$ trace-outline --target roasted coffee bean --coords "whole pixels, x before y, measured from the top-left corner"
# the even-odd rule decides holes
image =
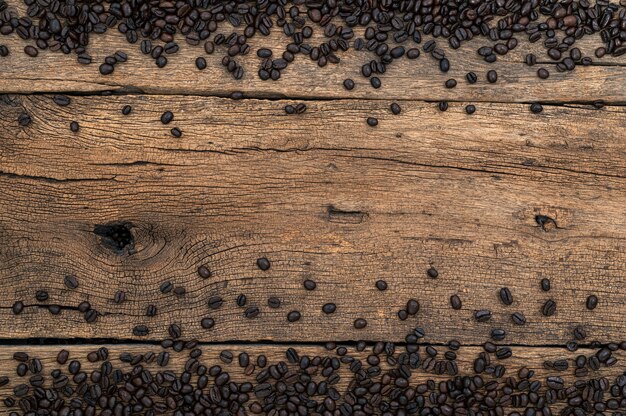
[[[157,310],[156,306],[151,304],[150,306],[149,304],[146,310],[146,316],[152,317],[157,315]]]
[[[496,328],[492,329],[490,334],[491,338],[495,341],[501,341],[506,337],[506,333],[505,330]]]
[[[543,107],[541,104],[537,103],[533,103],[530,107],[530,111],[534,114],[538,114],[542,112],[543,111]]]
[[[53,98],[54,103],[60,106],[68,106],[71,102],[70,98],[68,96],[62,95],[55,95]]]
[[[401,106],[396,103],[392,103],[390,107],[391,112],[395,115],[397,115],[401,113]]]
[[[476,83],[478,79],[477,74],[476,74],[473,72],[468,72],[466,75],[466,79],[469,84],[474,84]]]
[[[180,297],[185,295],[186,291],[186,290],[184,287],[180,286],[174,288],[173,292],[175,295]]]
[[[24,48],[24,50],[25,54],[31,57],[37,57],[38,55],[38,49],[32,46],[29,45]]]
[[[450,79],[445,82],[445,87],[449,89],[455,88],[457,84],[457,81],[454,79]]]
[[[439,101],[438,106],[439,110],[443,112],[447,111],[449,106],[448,107],[448,103],[444,101],[440,102]]]
[[[113,73],[114,71],[114,66],[107,63],[102,63],[99,68],[99,73],[100,71],[101,75],[109,75]]]
[[[71,275],[66,275],[64,278],[64,283],[66,287],[70,289],[74,289],[78,288],[79,284],[78,280],[75,276]]]
[[[180,138],[182,135],[182,131],[177,127],[175,127],[170,130],[171,135],[177,138]]]
[[[12,307],[12,311],[14,315],[18,315],[22,313],[24,309],[24,303],[20,301],[15,301]]]
[[[166,294],[172,291],[173,289],[173,284],[169,281],[165,281],[160,285],[159,289],[161,293]]]
[[[264,271],[269,270],[271,266],[270,262],[266,257],[262,257],[258,259],[257,259],[256,263],[258,268]]]
[[[587,298],[586,303],[586,307],[588,310],[592,310],[596,308],[598,303],[598,298],[594,295],[589,295]]]
[[[545,278],[544,277],[541,281],[541,289],[546,292],[550,290],[551,288],[551,283],[549,279]]]
[[[138,337],[143,336],[147,336],[149,333],[150,332],[148,327],[144,325],[138,325],[133,328],[133,335]]]
[[[475,113],[476,109],[476,107],[475,106],[470,104],[465,107],[465,110],[468,115],[471,115]]]
[[[215,323],[214,319],[207,317],[206,317],[201,320],[201,327],[205,329],[211,329],[215,324]]]
[[[514,302],[513,301],[512,295],[510,291],[507,287],[504,287],[499,290],[499,295],[500,299],[504,305],[510,305]]]
[[[354,321],[354,328],[357,329],[362,329],[366,327],[367,326],[367,322],[366,320],[362,318],[359,318]]]
[[[60,306],[58,305],[49,305],[48,308],[49,312],[53,315],[57,315],[61,313],[62,310]]]
[[[244,316],[247,318],[251,318],[249,319],[255,318],[259,315],[260,311],[261,310],[257,307],[248,307],[244,312]]]
[[[296,112],[296,110],[294,106],[292,105],[286,105],[284,108],[285,113],[289,115],[295,114]]]
[[[122,114],[125,115],[129,115],[131,113],[132,109],[133,108],[129,105],[125,105],[122,109]]]
[[[479,310],[474,313],[475,320],[478,322],[485,322],[491,319],[492,315],[491,311],[487,310]]]
[[[460,310],[462,307],[462,302],[459,296],[455,294],[450,297],[450,301],[451,307],[455,310]]]
[[[387,290],[388,286],[385,280],[377,280],[375,284],[376,288],[380,291],[384,291]]]
[[[78,125],[80,124],[75,121],[72,121],[70,124],[70,130],[75,133],[79,131],[80,126]]]
[[[170,123],[174,118],[174,114],[170,111],[166,111],[160,116],[161,123],[166,125]]]
[[[333,303],[327,303],[323,305],[322,310],[323,312],[327,314],[331,314],[335,312],[336,310],[336,305]]]
[[[91,307],[90,303],[87,301],[82,301],[78,306],[78,311],[82,313],[84,313],[88,311]]]
[[[275,297],[271,297],[269,298],[268,299],[268,306],[275,309],[280,307],[281,306],[281,302],[279,298]]]
[[[210,278],[212,274],[211,273],[208,267],[204,265],[198,267],[197,271],[200,277],[204,279]]]
[[[511,315],[511,316],[513,323],[517,325],[523,325],[526,323],[526,319],[524,315],[523,314],[519,312],[516,312]]]
[[[487,80],[489,83],[493,83],[497,82],[498,76],[497,72],[495,70],[491,70],[487,72]]]
[[[47,301],[49,297],[48,292],[43,290],[40,290],[36,292],[36,296],[35,297],[37,301],[42,302]]]
[[[117,304],[119,304],[125,301],[126,300],[126,296],[125,292],[121,291],[117,291],[114,296],[114,302]]]
[[[287,316],[287,320],[290,322],[295,322],[301,319],[301,315],[299,311],[290,311]]]
[[[541,79],[548,79],[550,75],[549,71],[544,68],[539,68],[537,72],[538,77]]]
[[[433,267],[432,267],[428,269],[427,272],[428,277],[433,278],[431,279],[436,279],[438,276],[439,275],[437,270]]]
[[[244,307],[245,306],[247,302],[247,298],[245,294],[241,294],[236,298],[236,302],[237,306],[242,307]]]
[[[315,282],[312,280],[308,279],[303,282],[303,285],[305,289],[310,291],[315,290],[316,286],[316,282]]]
[[[418,301],[414,299],[410,299],[407,303],[406,308],[407,313],[412,316],[417,314],[419,310],[419,306],[420,306]]]
[[[582,326],[578,326],[574,328],[573,334],[577,341],[578,340],[583,340],[585,339],[587,335],[585,330]]]
[[[28,114],[24,113],[21,113],[18,117],[18,124],[23,127],[29,126],[32,120],[31,118]]]
[[[197,57],[195,61],[196,68],[199,70],[203,70],[206,69],[207,65],[206,59],[202,57]]]
[[[355,82],[351,79],[345,79],[343,83],[343,85],[346,90],[350,90],[354,89],[355,85]]]
[[[219,296],[211,296],[208,301],[208,304],[209,308],[213,309],[217,309],[221,307],[223,304],[223,299]]]
[[[368,117],[366,121],[367,121],[367,124],[371,127],[376,127],[378,124],[378,119],[377,119],[373,117]]]
[[[176,339],[181,337],[182,331],[179,325],[175,324],[171,324],[168,328],[168,333],[169,335],[172,339]]]
[[[545,316],[551,316],[555,314],[556,310],[556,306],[557,306],[555,301],[550,299],[551,300],[546,301],[543,306],[542,309],[542,314]]]
[[[4,57],[8,56],[10,52],[7,46],[5,45],[0,45],[0,57]]]

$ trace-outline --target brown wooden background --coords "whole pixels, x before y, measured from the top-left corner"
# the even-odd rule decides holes
[[[361,64],[369,59],[365,53],[347,52],[340,65],[321,68],[300,56],[277,83],[256,78],[259,59],[251,53],[242,62],[247,71],[243,81],[235,82],[219,63],[220,53],[207,57],[209,69],[199,72],[193,62],[204,50],[185,45],[163,70],[112,31],[94,39],[90,49],[96,63],[117,50],[128,52],[129,62],[117,66],[113,76],[99,76],[97,65],[79,66],[74,57],[42,51],[36,61],[22,53],[23,43],[15,37],[0,38],[13,52],[0,63],[0,175],[0,339],[0,373],[14,370],[9,358],[15,350],[28,350],[47,361],[55,357],[59,346],[27,347],[28,338],[86,338],[86,344],[70,348],[79,356],[93,349],[97,339],[129,340],[134,326],[143,323],[152,330],[146,340],[165,339],[169,323],[181,324],[184,338],[201,340],[209,358],[241,341],[254,342],[250,349],[280,355],[286,344],[320,352],[325,341],[383,340],[401,341],[416,324],[427,330],[426,342],[441,344],[457,338],[468,351],[487,340],[491,327],[505,328],[518,361],[539,369],[545,357],[561,356],[575,326],[583,323],[591,340],[606,342],[624,339],[626,243],[626,58],[609,58],[561,75],[547,61],[530,68],[522,63],[525,52],[540,50],[525,44],[492,66],[477,62],[474,43],[449,53],[453,68],[448,74],[439,73],[435,61],[424,55],[416,61],[402,60],[381,77],[384,87],[375,91],[358,73]],[[136,252],[120,254],[105,247],[93,227],[117,221],[131,222]],[[241,293],[248,295],[248,305],[262,307],[259,317],[247,320],[233,301]],[[422,304],[418,317],[400,321],[395,314],[413,297]],[[75,307],[85,299],[102,314],[89,325]],[[187,290],[183,298],[158,292],[160,283],[169,280]],[[498,301],[497,289],[508,285],[516,300],[508,308]],[[491,323],[475,324],[472,313],[487,307],[495,313]],[[558,302],[556,316],[541,317],[540,307],[550,297]],[[283,106],[303,102],[309,109],[302,115],[286,116]],[[227,301],[217,312],[207,308],[207,298],[218,293]],[[252,41],[252,47],[283,45],[278,35]],[[66,273],[78,276],[80,288],[70,291],[62,283]],[[509,314],[522,311],[529,321],[525,327],[513,326]],[[51,101],[54,93],[71,95],[71,105],[62,108]],[[585,298],[594,293],[601,299],[596,311],[585,310]],[[448,306],[451,294],[462,296],[463,308],[456,312]],[[254,262],[263,255],[271,260],[271,270],[261,272]],[[491,85],[484,81],[487,69],[499,70],[499,82]],[[164,127],[158,119],[165,110],[174,111],[175,121]],[[551,79],[539,83],[535,71],[542,66],[551,70]],[[33,117],[30,127],[19,127],[16,118],[24,111]],[[599,39],[585,39],[576,45],[590,54]],[[528,110],[529,102],[544,102],[544,112],[535,116]],[[286,314],[295,308],[303,313],[300,322],[287,323]],[[51,300],[37,303],[34,292],[48,287]],[[213,330],[201,329],[200,320],[209,315],[217,321]],[[214,275],[203,281],[195,270],[206,263]],[[479,83],[468,86],[463,77],[471,69],[479,75]],[[552,292],[542,293],[538,282],[544,277],[552,279]],[[21,299],[27,306],[21,315],[13,316],[11,305]],[[117,289],[127,292],[127,301],[119,306],[112,301]],[[540,227],[535,216],[548,215],[557,226]],[[446,91],[442,83],[451,76],[459,79],[459,87]],[[358,87],[348,92],[341,85],[346,76],[355,79]],[[334,316],[321,313],[323,303],[338,303]],[[351,324],[358,317],[367,318],[368,327],[356,331]],[[270,295],[282,299],[280,310],[266,307]],[[387,280],[390,289],[382,293],[373,286],[377,279]],[[62,313],[55,317],[47,311],[46,304],[62,305]],[[391,102],[401,103],[402,113],[396,117],[388,110]],[[317,281],[315,292],[302,289],[305,278]],[[172,138],[168,130],[176,125],[184,131],[181,139]],[[440,113],[435,101],[450,100],[450,110]],[[145,317],[147,304],[157,305],[157,317]],[[366,117],[378,117],[378,128],[367,127]],[[233,91],[244,91],[245,100],[228,99]],[[426,277],[428,267],[439,270],[438,280]],[[80,132],[70,133],[69,121],[80,122]],[[468,103],[478,106],[475,115],[464,114]],[[129,117],[120,113],[124,104],[134,107]],[[598,99],[607,104],[600,110],[589,104]],[[113,348],[156,348],[124,345]]]

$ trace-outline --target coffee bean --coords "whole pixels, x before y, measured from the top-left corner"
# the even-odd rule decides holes
[[[351,79],[345,79],[343,83],[343,85],[346,90],[350,90],[354,89],[355,85],[355,82]]]
[[[519,312],[516,312],[511,315],[511,316],[513,323],[517,325],[523,325],[526,323],[526,319],[524,315],[523,314]]]
[[[588,310],[592,310],[596,308],[598,303],[598,298],[594,295],[589,295],[586,301],[586,307]]]
[[[256,318],[259,314],[260,313],[260,309],[257,307],[248,307],[244,312],[244,317],[252,319],[252,318]]]
[[[198,57],[195,61],[196,68],[199,70],[204,70],[207,66],[207,64],[206,59],[202,57]]]
[[[24,50],[25,54],[31,57],[37,57],[38,55],[38,49],[37,49],[34,47],[29,45],[24,48]]]
[[[511,305],[513,302],[512,295],[510,291],[507,287],[504,287],[499,290],[499,295],[500,299],[504,305]]]
[[[57,356],[56,360],[58,364],[64,365],[67,361],[69,357],[69,353],[67,350],[63,349],[61,350],[60,350]]]
[[[200,277],[204,279],[211,277],[211,272],[207,266],[203,265],[199,267],[198,267],[197,271]]]
[[[15,301],[12,307],[12,311],[14,315],[18,315],[22,313],[24,309],[24,305],[23,302],[19,301]]]
[[[450,63],[448,59],[447,58],[443,58],[439,61],[439,65],[440,71],[444,72],[444,73],[449,71],[450,67]],[[456,80],[455,83],[456,85]]]
[[[54,103],[60,106],[68,106],[71,102],[70,98],[68,96],[62,95],[55,95],[53,98]]]
[[[160,292],[164,294],[171,292],[173,289],[173,285],[170,281],[166,281],[162,283],[159,288]]]
[[[208,304],[209,308],[213,309],[217,309],[221,307],[223,304],[223,299],[219,296],[211,296],[208,301]]]
[[[162,124],[166,125],[170,123],[174,118],[174,114],[170,111],[167,111],[163,113],[160,118]]]
[[[491,311],[487,310],[479,310],[474,313],[475,320],[478,322],[485,322],[491,319],[492,315]]]
[[[49,312],[53,315],[56,315],[60,314],[62,309],[61,308],[59,305],[49,305],[48,308]]]
[[[37,301],[42,302],[47,301],[49,297],[48,292],[47,292],[43,290],[39,290],[38,292],[37,290],[35,297]]]
[[[412,316],[417,314],[419,310],[419,303],[418,301],[414,299],[410,299],[407,303],[406,308],[407,313]]]
[[[179,297],[184,296],[186,292],[186,290],[184,287],[180,286],[176,287],[175,287],[173,291],[174,294]]]
[[[125,301],[126,300],[126,296],[125,292],[121,291],[117,291],[114,296],[114,302],[117,304],[119,304]]]
[[[492,329],[490,334],[491,338],[495,341],[501,341],[505,338],[506,334],[505,330],[496,328],[494,329]]]
[[[147,336],[149,333],[150,332],[148,327],[144,325],[138,325],[133,328],[133,335],[138,337]]]
[[[70,130],[75,133],[79,131],[80,126],[79,125],[76,121],[72,121],[70,124]]]
[[[336,310],[336,305],[333,303],[327,303],[323,305],[322,310],[323,312],[327,314],[331,314],[335,312]]]
[[[0,57],[4,57],[8,56],[10,52],[7,46],[5,45],[0,45]]]
[[[84,301],[79,304],[77,309],[78,309],[79,312],[84,313],[88,311],[91,307],[90,303],[88,301]]]
[[[376,118],[372,117],[368,117],[366,121],[367,121],[367,124],[371,127],[376,127],[378,124],[378,120]]]
[[[99,73],[100,71],[101,75],[109,75],[113,73],[114,71],[114,66],[106,63],[102,63],[99,68]]]
[[[23,127],[24,127],[28,126],[31,122],[32,120],[30,116],[29,115],[25,113],[21,113],[18,117],[18,124]]]
[[[287,316],[287,320],[290,322],[295,322],[301,319],[301,315],[299,311],[290,311]]]
[[[477,75],[473,72],[468,72],[466,75],[466,79],[469,84],[474,84],[476,83],[478,79]]]
[[[303,282],[303,285],[305,289],[310,291],[315,290],[316,286],[316,282],[312,280],[308,279]]]
[[[454,79],[450,79],[445,82],[445,87],[449,89],[456,87],[457,83],[458,82]]]
[[[537,103],[533,103],[530,107],[530,111],[534,114],[538,114],[542,112],[543,111],[543,107],[541,104]]]
[[[97,319],[97,315],[98,317],[97,311],[93,309],[88,309],[84,314],[84,318],[86,322],[91,323],[95,322]]]
[[[176,339],[181,337],[182,331],[179,325],[175,324],[171,324],[168,328],[168,333],[169,335],[172,339]]]
[[[392,103],[390,107],[391,112],[395,115],[397,115],[401,113],[401,106],[396,103]]]
[[[536,64],[537,60],[535,55],[533,54],[527,54],[525,60],[525,61],[528,66],[532,66]]]
[[[476,108],[475,106],[470,104],[465,107],[465,110],[468,115],[474,114],[476,110]]]
[[[542,309],[542,314],[545,316],[551,316],[555,314],[556,310],[556,303],[555,301],[550,299],[551,300],[546,301],[543,306]]]
[[[133,108],[129,105],[125,105],[122,109],[122,114],[125,115],[129,115],[131,113],[132,109]]]
[[[444,112],[448,110],[448,103],[444,101],[438,103],[438,107],[440,111]]]
[[[377,281],[376,281],[375,285],[378,290],[383,291],[387,290],[388,286],[385,280],[379,280]]]
[[[201,320],[201,327],[205,329],[211,329],[215,324],[215,322],[212,318],[206,317]]]
[[[537,72],[538,77],[541,79],[548,79],[550,75],[549,71],[544,68],[539,68]]]
[[[451,307],[455,310],[460,310],[462,307],[462,302],[459,296],[455,294],[450,297],[450,301]]]
[[[354,321],[354,325],[353,323],[355,329],[362,329],[366,327],[367,326],[367,322],[366,320],[362,318],[359,318]]]
[[[380,88],[382,84],[381,83],[380,79],[377,77],[372,77],[370,80],[371,86],[376,89]]]
[[[279,298],[275,297],[271,297],[269,298],[268,299],[268,306],[275,309],[280,307],[281,306],[281,302]]]
[[[438,271],[433,267],[432,267],[428,269],[427,272],[428,277],[433,278],[431,279],[436,279],[438,276]]]
[[[498,76],[497,72],[495,70],[491,70],[487,72],[487,80],[489,83],[493,83],[497,82]]]
[[[64,283],[66,287],[70,289],[74,289],[78,288],[79,284],[78,280],[75,276],[71,275],[66,275],[64,278]]]
[[[270,262],[267,258],[263,257],[258,259],[257,259],[256,263],[258,268],[264,271],[265,271],[269,270],[271,266]]]
[[[244,307],[245,306],[247,302],[247,298],[245,294],[241,294],[236,298],[236,302],[237,306],[242,307]]]
[[[146,316],[152,317],[157,315],[157,310],[156,306],[151,304],[150,306],[149,304],[146,310]]]
[[[541,281],[541,286],[542,290],[546,292],[550,290],[551,288],[551,283],[549,279],[547,278],[543,278]]]
[[[286,105],[284,108],[285,113],[289,115],[295,114],[296,112],[296,108],[292,105]]]
[[[177,138],[180,138],[182,135],[182,131],[177,127],[175,127],[170,130],[171,135]]]
[[[578,340],[584,340],[587,336],[585,329],[582,326],[578,325],[580,326],[576,326],[573,331],[573,334],[577,341]]]

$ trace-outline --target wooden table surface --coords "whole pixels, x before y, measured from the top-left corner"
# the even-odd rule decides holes
[[[207,55],[208,69],[198,72],[193,63],[203,48],[185,45],[162,70],[114,31],[92,39],[90,50],[95,62],[120,49],[130,56],[111,76],[100,76],[96,65],[79,66],[74,56],[42,51],[36,61],[20,52],[24,42],[13,36],[0,39],[15,52],[0,62],[0,155],[0,373],[13,373],[12,353],[19,350],[37,355],[50,365],[65,339],[83,339],[67,348],[80,357],[103,343],[135,342],[111,346],[112,351],[155,349],[172,322],[181,325],[184,339],[199,339],[208,361],[217,359],[218,351],[246,349],[280,358],[290,344],[312,354],[322,354],[325,341],[401,341],[417,324],[427,331],[425,342],[440,345],[456,338],[472,358],[495,326],[508,330],[504,344],[513,345],[515,363],[540,370],[545,359],[577,355],[564,350],[575,326],[584,325],[591,339],[605,343],[625,339],[626,283],[626,56],[604,59],[570,73],[558,73],[542,55],[534,68],[522,64],[525,54],[540,47],[524,44],[494,64],[476,63],[475,42],[449,53],[453,67],[448,74],[440,73],[431,57],[395,62],[381,79],[384,87],[374,90],[358,72],[367,55],[349,50],[339,64],[321,68],[300,56],[278,81],[262,81],[255,75],[260,59],[251,53],[241,62],[248,71],[241,82],[231,79],[219,62],[221,54]],[[133,250],[114,251],[94,229],[116,223],[129,224],[133,238]],[[262,312],[254,319],[245,318],[234,300],[242,292]],[[396,313],[413,297],[422,305],[417,317],[401,322]],[[99,313],[96,323],[87,323],[76,306],[86,299]],[[186,289],[184,296],[160,293],[159,286],[167,281]],[[251,47],[275,46],[283,41],[276,35],[252,40]],[[548,298],[557,301],[557,314],[544,318],[539,310]],[[509,286],[515,301],[508,307],[499,302],[498,289]],[[473,312],[487,308],[495,315],[489,323],[475,323]],[[285,104],[307,103],[304,115],[286,115]],[[222,295],[226,305],[215,311],[206,307],[209,296]],[[72,97],[69,107],[56,106],[51,97],[59,92]],[[509,315],[518,310],[529,320],[526,326],[514,326]],[[65,275],[77,276],[80,287],[71,291],[63,284]],[[591,54],[598,39],[586,38],[576,45]],[[591,312],[584,307],[588,295],[597,294],[600,305]],[[540,83],[535,74],[539,66],[551,69],[551,78]],[[497,69],[500,78],[495,85],[484,81],[487,69]],[[469,69],[479,74],[479,82],[469,86],[462,77]],[[30,126],[20,128],[16,118],[25,111],[33,117]],[[452,310],[448,298],[457,293],[463,300],[462,310]],[[146,337],[133,337],[132,328],[141,324],[151,329]],[[166,127],[158,119],[165,110],[173,111],[175,120]],[[328,316],[320,309],[326,302],[336,302],[337,312]],[[213,272],[209,280],[200,278],[196,269],[204,264]],[[11,308],[16,299],[25,301],[24,313],[14,315]],[[301,321],[288,323],[285,315],[295,309],[302,313]],[[214,317],[216,326],[206,331],[199,323],[206,316]],[[255,265],[261,256],[269,259],[272,267],[264,272]],[[49,301],[36,302],[35,291],[48,288]],[[351,92],[341,86],[346,77],[354,78],[358,86]],[[544,102],[542,114],[531,114],[529,102]],[[118,305],[112,300],[118,290],[126,291],[127,301]],[[542,293],[539,281],[550,277],[553,290]],[[394,117],[388,109],[392,101],[401,104],[402,113]],[[356,318],[367,318],[368,326],[358,331],[352,324]],[[266,306],[271,295],[282,300],[279,310]],[[458,78],[458,88],[443,89],[445,79]],[[302,288],[306,278],[318,283],[314,292]],[[466,115],[464,106],[471,103],[478,107],[475,115]],[[144,316],[150,303],[158,309],[157,317]],[[445,114],[436,107],[439,100],[451,102]],[[390,287],[382,293],[374,285],[382,278]],[[61,315],[51,315],[46,305],[60,305]],[[623,366],[603,370],[608,376],[622,373]],[[14,380],[0,390],[3,398],[18,381]],[[176,139],[168,131],[176,125],[184,134]],[[376,129],[366,125],[367,117],[379,118]],[[78,134],[69,131],[71,120],[81,124]],[[430,266],[439,271],[437,280],[426,276]],[[234,91],[244,92],[244,100],[229,99]],[[120,113],[126,104],[134,108],[128,117]],[[598,110],[591,103],[601,100],[606,105]],[[49,338],[42,347],[32,338]]]

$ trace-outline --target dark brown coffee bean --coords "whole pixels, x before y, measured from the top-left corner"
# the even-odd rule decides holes
[[[173,291],[174,294],[179,297],[184,296],[186,292],[186,290],[184,287],[180,286],[176,287],[175,287]]]
[[[549,71],[544,68],[539,68],[537,72],[538,77],[541,79],[548,79],[550,75]]]
[[[84,314],[84,318],[86,322],[91,323],[95,322],[96,321],[98,316],[97,311],[93,309],[88,309]]]
[[[479,310],[474,313],[475,320],[478,322],[485,322],[491,319],[492,315],[491,311],[487,310]]]
[[[449,107],[448,103],[444,101],[438,103],[438,109],[443,112],[447,111]]]
[[[171,292],[173,289],[173,285],[170,281],[166,281],[162,283],[159,288],[160,292],[164,294]]]
[[[37,57],[38,55],[38,49],[37,49],[34,47],[29,45],[24,48],[24,50],[25,54],[31,57]]]
[[[354,81],[351,79],[345,79],[343,83],[343,85],[346,90],[350,90],[354,89],[355,85]]]
[[[451,307],[455,310],[460,310],[462,307],[462,302],[459,296],[455,294],[450,297],[450,301]]]
[[[476,83],[478,79],[477,75],[473,72],[468,72],[466,75],[466,80],[467,80],[469,84],[474,84]]]
[[[21,113],[18,117],[18,124],[23,127],[29,126],[32,121],[31,117],[27,114],[25,113]]]
[[[171,111],[167,111],[163,113],[160,118],[162,124],[166,125],[170,123],[174,119],[174,115]]]
[[[217,309],[221,307],[223,304],[223,299],[219,296],[211,296],[208,301],[208,304],[209,308],[213,309]]]
[[[215,324],[215,322],[212,318],[206,317],[201,320],[201,327],[205,329],[211,329]]]
[[[354,321],[354,328],[357,329],[362,329],[366,327],[367,326],[367,322],[366,320],[362,318],[359,318]]]
[[[207,266],[203,265],[199,267],[198,267],[197,271],[200,277],[204,279],[211,277],[211,272]]]
[[[542,112],[543,111],[543,107],[541,104],[537,103],[533,103],[532,105],[531,103],[530,109],[533,114],[538,114]]]
[[[543,306],[542,309],[542,314],[545,316],[551,316],[555,314],[556,310],[556,303],[555,301],[550,299],[551,300],[546,301]]]
[[[57,315],[61,313],[62,310],[60,306],[58,305],[49,305],[48,308],[49,312],[53,315]]]
[[[245,294],[241,294],[236,298],[236,302],[237,306],[242,307],[244,307],[245,306],[247,302],[247,298]]]
[[[523,325],[526,323],[526,319],[524,315],[523,314],[519,312],[516,312],[511,315],[511,316],[513,323],[517,325]]]
[[[500,299],[504,305],[510,305],[514,302],[513,301],[512,295],[510,291],[507,287],[504,287],[500,289],[499,294]]]
[[[114,71],[114,66],[106,63],[104,63],[100,65],[99,70],[102,75],[109,75],[113,73]]]
[[[66,275],[64,278],[64,283],[66,287],[70,289],[74,289],[78,288],[79,284],[78,280],[75,276],[71,275]]]
[[[549,279],[545,278],[544,277],[541,281],[541,286],[542,290],[546,292],[550,290],[551,288],[551,283]]]
[[[397,115],[401,113],[401,106],[396,103],[392,103],[390,107],[391,112],[395,115]]]
[[[260,311],[261,310],[257,307],[248,307],[244,312],[244,317],[251,319],[255,318],[259,315]]]
[[[198,57],[195,61],[196,68],[199,70],[203,70],[206,69],[207,65],[206,59],[202,57]]]
[[[387,290],[388,286],[385,280],[379,280],[377,281],[376,281],[375,285],[378,290],[383,291]]]
[[[23,352],[16,352],[13,354],[13,358],[15,361],[22,362],[26,362],[29,360],[29,356],[27,353]]]
[[[68,106],[71,102],[70,98],[68,96],[64,95],[55,95],[53,98],[54,103],[60,106]]]
[[[368,117],[366,121],[369,126],[372,127],[376,127],[378,124],[378,119],[377,119],[373,117]]]
[[[491,70],[487,72],[487,80],[489,83],[493,83],[497,82],[498,76],[497,72],[495,70]]]
[[[455,88],[457,84],[457,81],[454,79],[450,79],[445,82],[445,87],[449,89]]]
[[[290,322],[295,322],[301,319],[301,315],[299,311],[290,311],[287,316],[287,320]]]
[[[175,324],[171,324],[168,328],[168,333],[169,335],[172,339],[176,339],[181,337],[182,331],[179,325]]]
[[[268,298],[268,306],[275,309],[280,307],[281,303],[280,299],[276,297],[272,297]]]
[[[84,313],[88,311],[91,307],[90,303],[87,301],[82,301],[78,306],[78,311],[82,313]]]
[[[414,299],[410,299],[407,303],[406,308],[407,313],[412,316],[417,314],[419,310],[419,303],[418,301]]]
[[[465,107],[465,110],[468,115],[471,115],[475,113],[476,109],[476,107],[475,106],[470,104]]]
[[[436,279],[438,276],[439,275],[437,270],[433,267],[432,267],[428,269],[427,272],[428,277],[433,278],[431,279]]]
[[[125,115],[129,115],[131,113],[132,109],[133,108],[129,105],[125,105],[122,109],[122,114]]]
[[[312,280],[308,279],[303,282],[303,285],[305,289],[310,291],[315,290],[316,286],[316,282]]]
[[[12,307],[12,311],[14,315],[18,315],[22,313],[24,309],[24,305],[23,302],[19,301],[15,301]]]
[[[323,305],[322,310],[325,314],[331,314],[335,312],[336,310],[336,305],[333,303],[327,303]]]
[[[114,296],[114,301],[116,304],[120,304],[124,302],[126,300],[126,296],[125,292],[121,291],[117,291]]]
[[[177,127],[175,127],[170,130],[171,135],[177,138],[180,138],[182,135],[182,131]]]
[[[47,301],[49,297],[48,292],[44,291],[45,290],[40,290],[36,292],[36,296],[35,297],[37,301],[42,302]]]
[[[592,310],[596,308],[598,303],[598,298],[594,295],[589,295],[586,301],[586,307],[588,310]]]
[[[271,265],[269,260],[265,257],[260,257],[262,258],[257,259],[256,263],[258,268],[264,271],[266,271],[270,269]]]
[[[147,336],[149,333],[150,332],[148,327],[144,325],[138,325],[133,328],[133,335],[138,337]]]

